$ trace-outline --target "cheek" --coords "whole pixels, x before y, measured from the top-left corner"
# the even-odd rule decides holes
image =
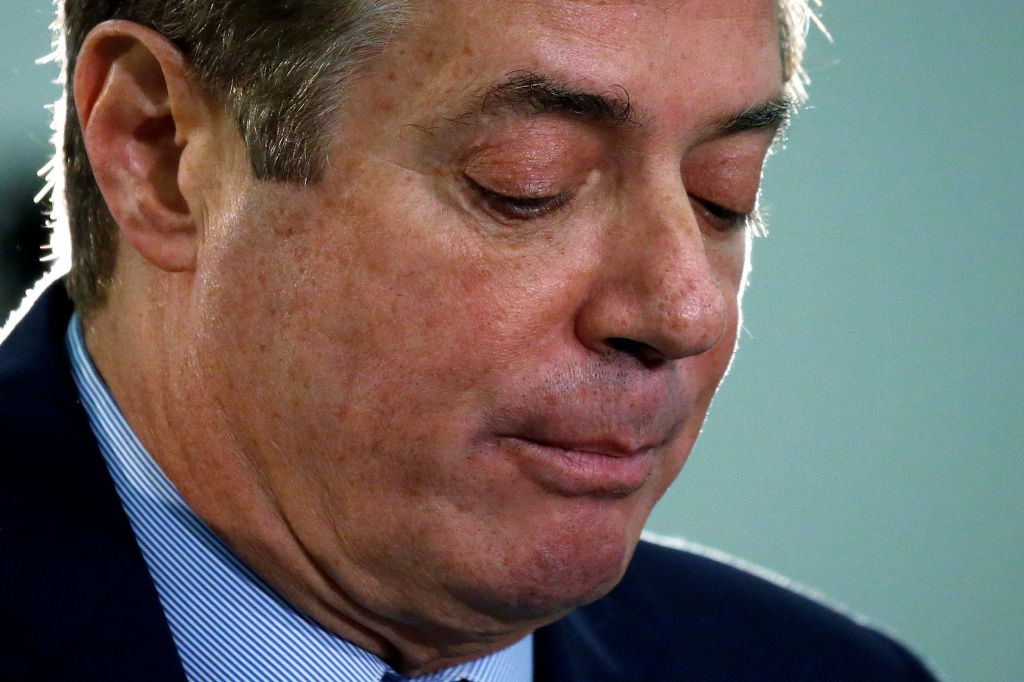
[[[695,388],[694,410],[682,430],[668,458],[662,480],[660,496],[678,474],[698,437],[712,400],[727,370],[735,352],[741,316],[741,292],[744,285],[744,267],[749,253],[746,244],[740,246],[734,243],[710,250],[709,254],[727,306],[726,328],[722,337],[714,347],[701,355],[682,360],[679,369],[681,383]],[[740,235],[738,241],[747,241]]]
[[[529,254],[504,252],[466,235],[472,232],[418,197],[417,191],[357,192],[346,203],[324,202],[313,217],[298,216],[293,223],[305,225],[290,241],[275,248],[281,271],[293,270],[288,320],[277,341],[302,377],[303,403],[319,402],[315,411],[331,416],[319,429],[354,431],[379,442],[365,444],[379,450],[383,440],[406,443],[432,441],[443,449],[453,448],[474,427],[475,414],[486,408],[512,373],[552,335],[560,317],[569,318],[565,278],[545,275],[558,268]],[[370,178],[365,187],[410,187],[404,172],[376,178],[369,168],[361,171]]]
[[[740,233],[719,248],[711,251],[712,264],[720,285],[727,308],[726,329],[721,341],[708,352],[694,359],[702,378],[701,403],[706,410],[733,357],[736,347],[742,316],[741,308],[743,291],[745,287],[750,253],[750,234]]]

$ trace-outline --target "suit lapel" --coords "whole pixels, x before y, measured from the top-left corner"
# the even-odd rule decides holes
[[[577,610],[561,620],[536,631],[534,641],[534,682],[623,682],[642,678],[633,675],[623,668],[623,660],[617,658],[602,641],[594,626],[590,605]],[[595,603],[599,609],[605,605],[600,601]]]

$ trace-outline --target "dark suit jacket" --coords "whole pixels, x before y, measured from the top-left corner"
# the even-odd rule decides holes
[[[72,309],[61,284],[51,287],[0,349],[0,680],[184,682],[184,674],[152,581],[77,396],[63,339]],[[757,681],[845,682],[920,681],[933,679],[913,656],[894,641],[815,602],[735,568],[692,554],[641,542],[623,582],[606,597],[535,633],[535,675],[537,682],[686,681],[696,682]]]

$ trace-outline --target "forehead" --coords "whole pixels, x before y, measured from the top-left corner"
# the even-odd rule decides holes
[[[640,32],[656,42],[660,38],[671,38],[687,27],[694,29],[692,37],[697,38],[701,31],[697,26],[710,22],[767,26],[776,22],[775,0],[514,0],[507,2],[492,0],[438,0],[433,5],[434,9],[451,17],[460,16],[478,28],[491,24],[540,26],[571,39],[582,39],[591,46],[618,47],[633,41]]]
[[[414,80],[422,95],[436,101],[417,103],[426,108],[466,99],[473,90],[504,79],[514,71],[530,71],[592,91],[622,91],[644,110],[659,117],[692,114],[706,108],[710,118],[779,96],[783,80],[774,0],[425,0],[415,5],[410,22],[385,53],[386,68]]]

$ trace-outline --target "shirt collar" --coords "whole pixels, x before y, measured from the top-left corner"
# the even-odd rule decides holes
[[[74,377],[85,410],[156,587],[189,682],[246,682],[250,680],[366,682],[402,680],[382,659],[333,634],[289,605],[278,593],[251,570],[199,519],[134,434],[91,360],[76,315],[71,318],[66,337]],[[532,682],[532,635],[511,646],[480,659],[416,678],[418,682]]]

